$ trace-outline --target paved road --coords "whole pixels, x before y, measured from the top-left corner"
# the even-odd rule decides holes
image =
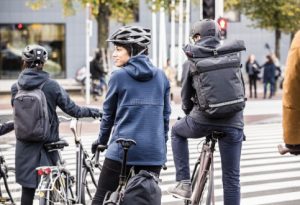
[[[287,205],[300,204],[300,174],[299,170],[300,162],[300,158],[295,156],[281,156],[277,153],[276,146],[282,142],[281,135],[282,132],[281,125],[277,123],[250,125],[245,127],[245,132],[247,136],[247,140],[243,145],[241,167],[242,205],[267,205],[271,204],[276,205]],[[174,184],[174,167],[172,159],[172,152],[170,148],[170,144],[168,144],[169,149],[168,156],[168,171],[163,171],[161,176],[162,182],[161,186],[163,193],[162,204],[167,205],[183,205],[182,201],[174,198],[166,193],[166,188]],[[216,195],[217,204],[222,204],[222,190],[219,153],[216,151],[215,162],[215,173]],[[63,151],[63,156],[67,161],[69,168],[74,171],[75,167],[75,148],[71,136],[65,136],[71,145]],[[11,147],[1,152],[5,157],[9,165],[13,166],[14,162],[14,147]],[[191,162],[195,161],[198,155],[197,148],[199,140],[194,140],[189,143],[191,151]],[[82,141],[88,150],[94,138],[83,135]],[[20,194],[20,190],[14,190],[14,197],[19,198]]]

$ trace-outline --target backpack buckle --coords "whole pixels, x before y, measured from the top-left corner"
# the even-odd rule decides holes
[[[217,50],[215,48],[213,51],[214,56],[217,56],[218,54]]]

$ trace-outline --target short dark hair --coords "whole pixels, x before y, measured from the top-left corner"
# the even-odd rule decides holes
[[[146,55],[150,54],[148,52],[148,47],[144,47],[140,46],[137,44],[128,44],[114,43],[115,46],[119,46],[125,48],[127,51],[130,57],[131,56],[135,56],[141,52],[142,51],[144,51],[140,54]]]

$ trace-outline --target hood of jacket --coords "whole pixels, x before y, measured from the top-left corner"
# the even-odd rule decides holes
[[[210,57],[216,55],[221,55],[234,52],[238,52],[244,50],[246,50],[244,43],[244,41],[240,40],[238,40],[228,41],[221,45],[219,39],[214,37],[205,37],[201,39],[194,45],[190,44],[186,45],[183,49],[188,58],[205,58]]]
[[[139,55],[131,58],[129,60],[125,66],[124,68],[127,73],[134,79],[138,81],[148,81],[152,79],[156,74],[157,71],[153,65],[150,61],[150,59],[145,55]]]
[[[20,74],[18,78],[18,84],[22,89],[26,90],[30,90],[35,88],[39,86],[49,78],[49,74],[46,72],[41,70],[25,68]]]

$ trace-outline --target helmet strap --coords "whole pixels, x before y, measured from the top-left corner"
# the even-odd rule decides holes
[[[140,55],[145,52],[148,48],[146,47],[136,55]]]

